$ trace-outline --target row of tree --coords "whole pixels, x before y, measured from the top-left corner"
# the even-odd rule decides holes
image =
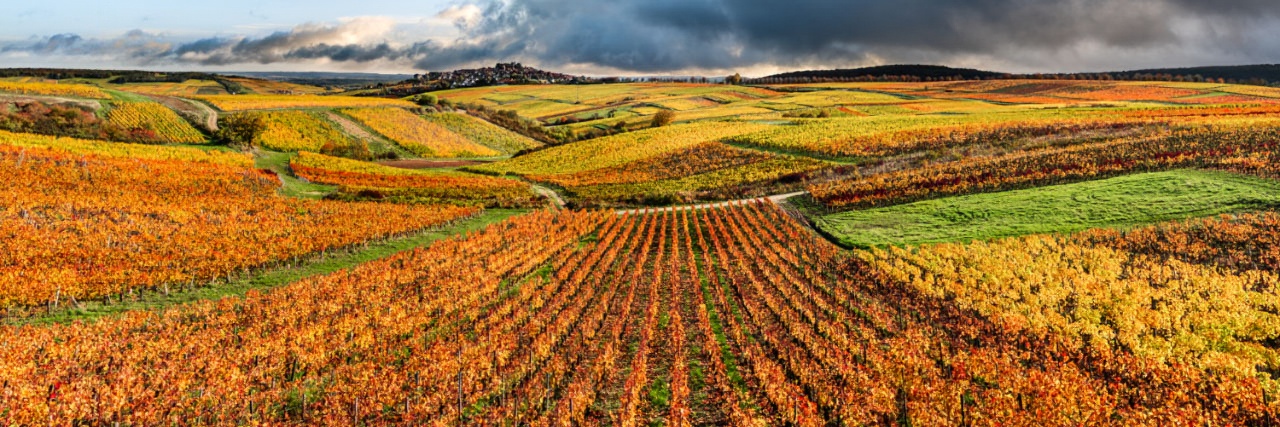
[[[973,80],[1070,80],[1093,81],[1148,81],[1241,84],[1266,86],[1274,83],[1262,78],[1234,79],[1233,78],[1207,77],[1199,74],[1183,75],[1164,73],[1094,73],[1048,74],[1035,73],[1037,74],[1009,74],[996,77],[967,77],[959,75],[939,77],[910,75],[875,75],[816,77],[771,77],[752,79],[745,79],[736,74],[725,79],[726,84],[750,84],[754,85],[859,82],[943,82]]]

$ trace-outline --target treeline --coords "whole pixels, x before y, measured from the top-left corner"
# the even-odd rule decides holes
[[[9,68],[0,70],[0,77],[6,78],[13,77],[36,77],[54,80],[81,78],[90,79],[99,79],[110,78],[112,83],[165,82],[180,82],[193,79],[198,80],[215,80],[220,77],[214,74],[199,72],[161,72],[129,70],[60,69],[52,68]]]
[[[1076,73],[1074,74],[1043,74],[1011,75],[989,78],[970,78],[959,75],[940,77],[924,77],[912,75],[869,75],[838,77],[770,77],[754,79],[744,79],[742,84],[758,85],[818,83],[864,82],[942,82],[984,80],[1069,80],[1092,81],[1146,81],[1187,82],[1254,85],[1265,86],[1276,84],[1280,82],[1258,78],[1240,79],[1216,77],[1208,77],[1199,74],[1189,75],[1146,73]]]
[[[799,71],[777,74],[754,80],[778,79],[788,80],[797,79],[810,79],[820,81],[827,79],[838,79],[832,81],[844,81],[840,79],[855,79],[849,81],[863,81],[858,79],[892,79],[889,81],[937,81],[941,79],[974,80],[1003,78],[1010,74],[972,69],[967,69],[933,65],[887,65],[850,69],[820,70]]]
[[[1262,85],[1269,84],[1280,84],[1280,64],[1261,64],[1257,65],[1196,67],[1175,69],[1153,69],[1129,71],[1124,74],[1139,74],[1169,76],[1201,76],[1231,83]]]
[[[778,74],[756,79],[742,79],[743,84],[780,84],[854,82],[943,82],[947,81],[1008,79],[1134,81],[1199,82],[1230,84],[1270,85],[1280,83],[1280,65],[1259,65],[1157,69],[1114,72],[1080,73],[1048,73],[1016,74],[925,65],[895,65],[850,69],[802,71]],[[735,82],[732,77],[726,81]]]

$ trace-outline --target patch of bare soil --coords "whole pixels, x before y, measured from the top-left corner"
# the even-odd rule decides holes
[[[23,104],[34,102],[40,102],[48,104],[72,104],[84,107],[95,111],[101,108],[102,104],[95,100],[87,100],[49,96],[36,96],[0,94],[0,102],[4,103]]]
[[[375,137],[363,127],[349,119],[332,111],[327,111],[327,117],[332,121],[340,126],[345,132],[362,140],[368,140],[375,139]]]
[[[168,96],[154,95],[143,95],[167,107],[176,111],[181,115],[198,126],[202,126],[211,132],[217,130],[218,114],[214,109],[197,101]]]

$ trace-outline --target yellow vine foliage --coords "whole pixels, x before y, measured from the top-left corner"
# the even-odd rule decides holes
[[[206,141],[206,137],[179,116],[172,110],[158,103],[144,102],[119,102],[113,104],[107,115],[107,121],[127,129],[143,129],[155,133],[151,141],[167,143],[197,143]]]
[[[554,147],[511,159],[471,168],[492,173],[509,173],[527,176],[563,175],[618,166],[690,148],[702,143],[767,129],[768,125],[740,122],[699,122],[673,125],[631,132]]]
[[[417,105],[403,100],[371,97],[329,96],[315,95],[198,95],[193,98],[205,101],[223,111],[267,110],[278,109],[319,108],[386,107],[412,108]]]
[[[100,99],[109,99],[110,95],[95,87],[76,84],[51,83],[39,82],[22,82],[0,81],[0,92],[4,92],[31,95],[68,96],[85,98]]]
[[[256,138],[255,144],[272,150],[293,152],[298,151],[321,151],[326,144],[337,146],[346,146],[352,144],[352,138],[346,134],[335,124],[313,112],[298,110],[284,110],[252,113],[263,117],[267,125],[265,131]]]
[[[378,108],[376,109],[346,109],[341,112],[350,116],[418,156],[443,158],[464,157],[491,157],[501,155],[501,152],[477,143],[441,125],[423,118],[406,110],[397,108]]]
[[[54,148],[60,151],[75,154],[146,160],[173,160],[249,168],[255,166],[252,156],[244,153],[220,150],[206,150],[188,147],[175,147],[122,143],[31,134],[0,131],[0,146]]]
[[[950,244],[862,252],[861,256],[896,280],[938,300],[953,301],[960,309],[973,310],[1012,329],[1036,336],[1062,337],[1068,345],[1097,355],[1130,354],[1164,363],[1182,364],[1239,378],[1259,378],[1272,393],[1280,386],[1268,373],[1280,368],[1280,353],[1263,343],[1280,337],[1280,317],[1273,308],[1280,304],[1280,280],[1276,273],[1278,223],[1274,214],[1233,219],[1229,217],[1192,222],[1188,225],[1156,226],[1123,234],[1113,231],[1092,231],[1073,236],[1033,236],[964,245]],[[1254,237],[1272,244],[1246,252],[1243,245]],[[1229,260],[1237,268],[1223,269],[1223,260]],[[1162,241],[1151,240],[1152,233],[1160,233]]]

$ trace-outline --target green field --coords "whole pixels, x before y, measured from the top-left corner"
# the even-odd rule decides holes
[[[880,208],[837,213],[815,218],[817,226],[845,246],[859,248],[948,242],[966,242],[1032,234],[1076,232],[1092,228],[1125,228],[1158,222],[1280,206],[1280,182],[1222,172],[1197,170],[1179,170],[1164,172],[1138,174],[1102,180],[1005,192],[967,195]]]

